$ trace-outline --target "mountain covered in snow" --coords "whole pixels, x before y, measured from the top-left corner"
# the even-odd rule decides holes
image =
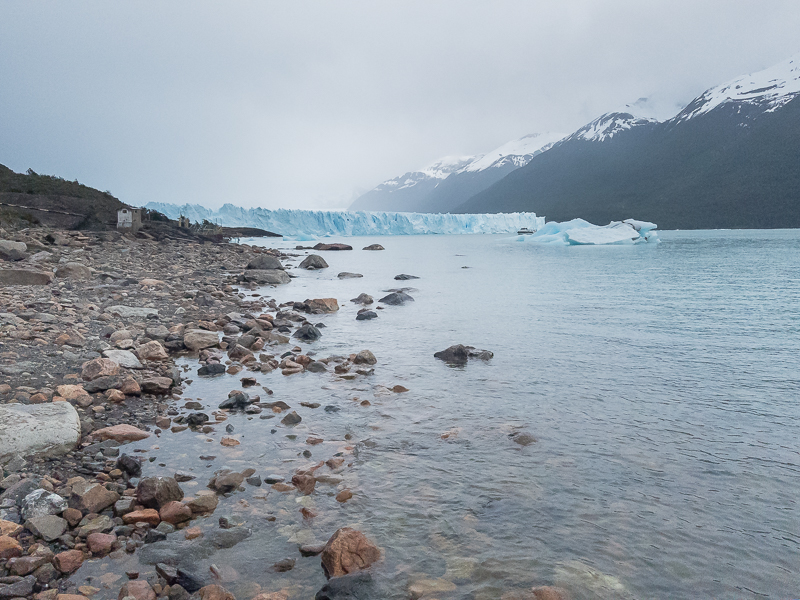
[[[660,228],[689,228],[800,227],[800,54],[782,63],[707,90],[671,118],[653,118],[639,102],[596,119],[458,206],[456,212],[534,211],[558,222],[581,218],[594,222],[620,220],[629,215],[658,223]]]
[[[531,134],[503,145],[484,155],[465,157],[445,157],[424,168],[386,181],[361,196],[351,205],[350,210],[420,212],[444,213],[449,212],[467,199],[498,181],[511,172],[529,163],[532,158],[546,150],[562,138],[565,134]]]

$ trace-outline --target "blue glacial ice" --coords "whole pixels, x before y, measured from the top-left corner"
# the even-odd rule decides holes
[[[317,236],[358,236],[381,235],[447,234],[505,233],[515,232],[524,227],[538,229],[544,226],[545,218],[532,213],[466,214],[439,214],[419,213],[324,211],[252,208],[248,209],[226,204],[216,211],[197,205],[176,205],[161,203],[148,203],[146,207],[163,213],[175,220],[182,214],[194,222],[201,222],[205,219],[223,226],[236,227],[255,227],[268,230],[296,240],[310,240]]]
[[[516,239],[522,242],[552,245],[622,245],[646,243],[656,243],[660,241],[656,230],[657,224],[629,219],[619,222],[612,222],[608,225],[600,226],[592,224],[582,219],[574,219],[563,223],[550,222],[541,227],[534,235],[520,235]]]

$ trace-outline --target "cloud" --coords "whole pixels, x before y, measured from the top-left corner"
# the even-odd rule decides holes
[[[445,155],[483,153],[508,140],[535,131],[571,131],[607,111],[653,94],[665,106],[686,102],[706,88],[741,74],[766,67],[800,51],[795,35],[800,28],[800,8],[794,0],[764,2],[755,11],[751,2],[627,1],[622,0],[549,2],[497,0],[491,3],[460,0],[384,2],[242,2],[32,3],[22,0],[0,4],[0,162],[16,169],[57,174],[111,191],[128,202],[197,202],[214,208],[226,202],[249,206],[310,208],[348,205],[354,192]]]

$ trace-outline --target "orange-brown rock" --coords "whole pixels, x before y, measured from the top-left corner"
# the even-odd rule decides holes
[[[203,534],[202,530],[198,527],[188,527],[184,532],[185,539],[190,540],[198,538],[202,536]]]
[[[0,559],[8,559],[21,556],[23,551],[22,547],[16,539],[6,535],[2,535],[0,538]]]
[[[314,490],[316,482],[315,478],[312,476],[298,473],[292,476],[292,482],[301,493],[305,495],[310,495]]]
[[[288,600],[289,597],[287,592],[281,591],[276,592],[261,593],[255,596],[252,600]]]
[[[151,435],[149,433],[131,425],[124,424],[120,424],[109,427],[103,428],[93,432],[92,436],[103,441],[111,439],[121,443],[143,440]]]
[[[157,595],[147,580],[143,579],[137,579],[135,580],[129,581],[122,586],[119,593],[118,600],[121,600],[127,596],[131,596],[137,600],[155,600]]]
[[[70,574],[77,570],[82,564],[84,560],[84,554],[79,550],[69,550],[55,555],[53,559],[53,564],[61,573]]]
[[[141,395],[141,389],[139,385],[134,378],[128,378],[121,384],[120,391],[124,394],[128,396],[137,396]]]
[[[536,600],[569,600],[569,593],[563,588],[552,586],[542,586],[531,589]]]
[[[323,569],[327,578],[342,576],[366,569],[380,558],[380,550],[362,533],[349,527],[343,527],[336,531],[328,541],[321,555]]]
[[[215,584],[211,584],[204,587],[197,591],[197,594],[201,600],[235,600],[235,597],[223,587]]]
[[[111,552],[118,537],[114,533],[108,534],[96,532],[88,535],[87,540],[87,544],[90,551],[95,555],[104,555]]]
[[[348,489],[344,489],[337,494],[335,498],[337,502],[342,503],[346,502],[353,497],[353,493]]]
[[[131,512],[122,516],[124,524],[134,524],[138,522],[144,522],[156,526],[160,521],[160,516],[158,511],[154,509],[144,509]]]
[[[179,501],[171,501],[166,504],[160,509],[159,513],[161,520],[174,525],[191,519],[192,515],[192,510],[190,507]]]
[[[82,379],[86,381],[92,381],[100,377],[117,375],[120,371],[120,365],[110,359],[104,358],[96,358],[84,364],[81,374]]]
[[[19,534],[23,530],[23,526],[18,524],[11,521],[4,520],[0,519],[0,536],[9,536],[14,537]]]

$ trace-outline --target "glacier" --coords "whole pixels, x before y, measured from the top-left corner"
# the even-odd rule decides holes
[[[521,242],[563,246],[574,245],[622,245],[660,242],[656,231],[657,225],[653,223],[631,219],[623,221],[616,221],[604,226],[598,226],[581,219],[574,219],[566,222],[549,222],[532,235],[520,235],[514,239]]]
[[[233,227],[255,227],[278,233],[288,238],[306,240],[329,236],[411,235],[420,234],[487,234],[515,232],[522,228],[539,229],[545,225],[545,218],[529,212],[486,214],[449,214],[349,211],[331,211],[284,209],[246,208],[225,204],[218,210],[211,210],[199,205],[184,205],[150,202],[144,208],[158,211],[175,220],[182,215],[194,222],[210,221],[222,226]]]

